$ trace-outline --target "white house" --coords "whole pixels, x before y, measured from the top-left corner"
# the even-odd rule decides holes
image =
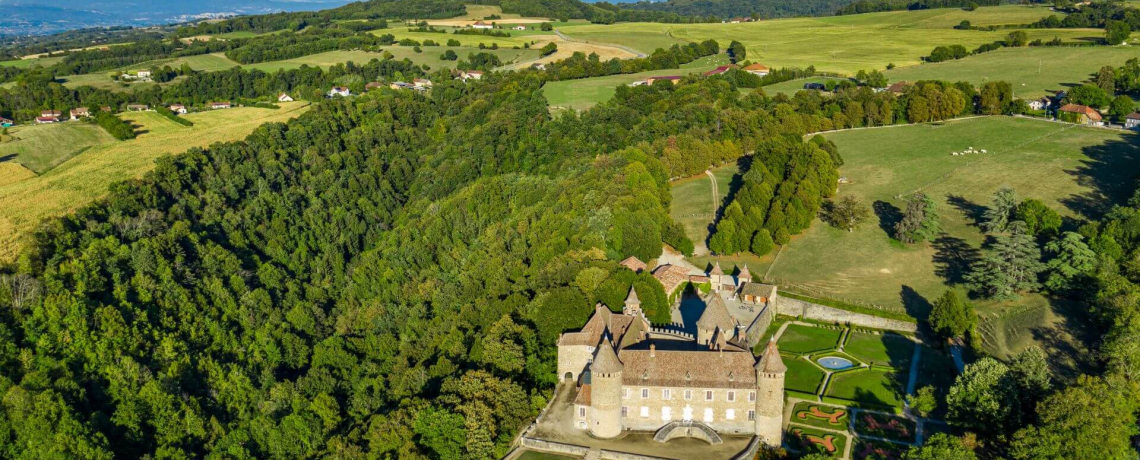
[[[432,87],[433,85],[431,81],[426,79],[414,79],[413,84],[415,87],[428,89]]]
[[[473,79],[476,80],[480,80],[484,74],[484,72],[476,70],[472,70],[468,71],[461,71],[460,78],[465,81]]]
[[[486,23],[483,21],[476,21],[475,23],[471,25],[472,28],[479,29],[493,29],[495,25]]]
[[[140,78],[150,78],[152,74],[149,70],[141,70],[137,72],[137,77]]]
[[[280,102],[290,102],[294,101],[294,99],[286,93],[281,93],[278,98],[277,100]]]
[[[1051,106],[1052,101],[1049,97],[1043,97],[1038,99],[1034,100],[1028,102],[1028,105],[1031,110],[1044,110]]]
[[[176,114],[183,115],[189,112],[183,104],[174,104],[169,106],[169,110]]]
[[[1126,129],[1140,129],[1140,112],[1134,112],[1126,116],[1124,125]]]
[[[329,98],[336,97],[346,97],[351,96],[351,91],[346,87],[341,87],[337,86],[332,88],[327,95]]]
[[[527,30],[526,26],[520,25],[516,25],[518,26],[513,27],[513,29],[519,31],[523,31]]]

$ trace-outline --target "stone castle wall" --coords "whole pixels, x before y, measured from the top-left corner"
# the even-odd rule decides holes
[[[566,374],[571,372],[573,381],[577,381],[587,365],[593,358],[594,347],[582,345],[576,345],[572,346],[558,346],[558,377],[560,381],[563,381]]]
[[[655,431],[672,421],[684,420],[684,408],[689,406],[692,410],[691,419],[704,423],[719,433],[728,434],[754,434],[755,422],[748,419],[748,410],[756,411],[756,402],[749,402],[749,393],[755,391],[751,389],[734,389],[735,401],[727,401],[727,389],[713,389],[691,388],[691,399],[685,400],[683,388],[670,388],[672,398],[668,400],[663,399],[663,391],[666,387],[650,387],[626,386],[630,391],[629,398],[623,398],[621,402],[628,412],[622,423],[626,430]],[[713,418],[711,422],[705,421],[705,408],[712,409]],[[663,420],[663,407],[670,407],[670,420]],[[705,400],[705,390],[711,390],[715,393],[712,401]],[[648,388],[648,398],[642,399],[641,388]],[[727,420],[727,409],[733,409],[733,420]],[[647,408],[648,414],[645,418],[641,416],[641,407]]]
[[[800,317],[817,321],[829,323],[849,324],[862,327],[909,332],[917,332],[917,324],[848,311],[791,298],[779,296],[776,303],[778,313],[782,315]]]

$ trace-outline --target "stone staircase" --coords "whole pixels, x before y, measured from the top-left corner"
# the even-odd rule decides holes
[[[583,459],[584,460],[601,460],[601,450],[597,448],[593,448],[589,450],[589,451]]]

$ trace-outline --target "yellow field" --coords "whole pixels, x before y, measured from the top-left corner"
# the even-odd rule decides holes
[[[35,177],[35,173],[19,164],[11,161],[6,161],[4,162],[0,162],[0,187]]]
[[[13,260],[26,242],[24,238],[42,219],[65,214],[103,196],[112,182],[140,177],[153,168],[154,160],[164,155],[178,154],[192,147],[206,147],[213,143],[241,140],[259,126],[268,122],[281,122],[299,115],[308,109],[307,102],[281,103],[281,109],[238,108],[190,114],[185,117],[196,124],[191,127],[179,125],[153,112],[138,112],[122,114],[124,119],[140,126],[145,132],[136,139],[99,146],[88,150],[40,176],[31,177],[21,172],[23,180],[10,181],[5,177],[0,185],[0,262]],[[6,176],[11,167],[1,163],[0,176]]]

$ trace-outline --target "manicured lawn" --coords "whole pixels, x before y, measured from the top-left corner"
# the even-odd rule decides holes
[[[840,433],[822,430],[800,425],[789,425],[786,442],[792,447],[805,452],[817,452],[831,455],[837,457],[843,457],[847,441],[847,436]]]
[[[904,442],[914,442],[916,438],[916,423],[903,417],[885,415],[860,411],[855,415],[854,426],[857,434]]]
[[[908,370],[913,356],[914,342],[908,338],[895,334],[884,334],[878,335],[856,332],[850,332],[843,350],[864,363],[886,366],[890,366],[903,371]]]
[[[672,200],[670,210],[672,218],[684,227],[687,235],[697,248],[696,253],[702,254],[707,252],[706,243],[709,231],[708,227],[715,218],[715,213],[729,192],[732,178],[739,170],[735,163],[717,168],[712,171],[717,181],[717,198],[712,197],[712,182],[707,174],[700,174],[671,182]],[[546,89],[549,98],[551,84],[547,84]]]
[[[801,358],[789,356],[783,356],[783,360],[788,369],[785,378],[785,388],[789,390],[797,391],[810,394],[818,394],[822,382],[824,377],[824,372],[813,364]]]
[[[806,354],[833,349],[838,345],[842,330],[795,324],[790,324],[778,340],[778,348],[784,352],[798,354]]]
[[[792,417],[791,422],[799,424],[805,424],[818,427],[845,431],[848,425],[850,409],[842,407],[823,405],[807,402],[799,402],[795,406],[792,412]]]
[[[952,81],[968,81],[979,87],[987,81],[1000,80],[1011,83],[1018,97],[1028,99],[1045,95],[1088,80],[1092,74],[1105,65],[1118,67],[1129,59],[1140,55],[1134,47],[1100,46],[1096,47],[1041,47],[1007,48],[958,60],[895,68],[885,73],[891,81],[911,81],[937,79]]]
[[[179,125],[153,112],[135,112],[123,114],[123,119],[140,126],[145,133],[132,140],[101,144],[91,148],[41,175],[0,186],[0,239],[0,262],[10,262],[26,242],[27,233],[36,227],[42,219],[70,212],[106,194],[108,186],[113,182],[140,177],[154,167],[154,161],[160,156],[181,153],[192,147],[206,147],[214,143],[240,140],[265,122],[281,122],[298,116],[309,108],[307,102],[282,103],[280,109],[238,108],[189,114],[185,117],[195,124],[192,128]]]
[[[1124,201],[1131,193],[1131,178],[1140,171],[1140,135],[1029,119],[992,117],[933,124],[845,131],[825,135],[836,144],[846,163],[839,171],[851,181],[840,186],[839,196],[854,195],[874,210],[870,222],[849,233],[817,222],[785,247],[771,273],[771,280],[796,291],[863,304],[872,304],[925,319],[931,303],[949,287],[959,283],[980,255],[979,249],[985,238],[976,223],[996,190],[1005,185],[1015,188],[1019,199],[1037,198],[1067,217],[1095,217],[1110,204]],[[904,246],[892,241],[887,231],[905,204],[902,198],[920,189],[936,201],[944,234],[931,243]],[[1035,302],[1048,305],[1040,296],[1030,295],[1012,303],[977,302],[983,321],[1008,309]],[[986,149],[990,153],[966,156],[949,155],[967,148]]]
[[[995,7],[984,7],[970,13],[957,8],[887,12],[833,17],[781,19],[738,24],[647,24],[643,23],[579,26],[562,29],[567,35],[600,42],[621,43],[648,52],[669,40],[701,41],[713,38],[726,47],[733,39],[746,45],[749,57],[774,67],[806,67],[813,64],[820,70],[854,75],[858,70],[885,69],[890,62],[900,66],[916,64],[936,46],[961,44],[969,49],[1004,38],[1010,30],[983,31],[971,30],[956,30],[951,27],[966,18],[976,25],[1029,23],[1053,13],[1045,6],[1035,7],[1011,5]],[[1087,29],[1026,29],[1030,39],[1050,40],[1055,36],[1067,41],[1078,41],[1086,37],[1103,37],[1103,31]]]
[[[95,146],[117,142],[114,138],[97,125],[78,121],[71,121],[62,123],[47,125],[26,125],[9,128],[10,137],[0,144],[0,161],[15,161],[40,175],[76,155]]]
[[[868,369],[862,369],[853,371],[833,374],[825,396],[851,401],[853,406],[870,408],[879,407],[902,407],[902,395],[905,385],[906,374]]]

